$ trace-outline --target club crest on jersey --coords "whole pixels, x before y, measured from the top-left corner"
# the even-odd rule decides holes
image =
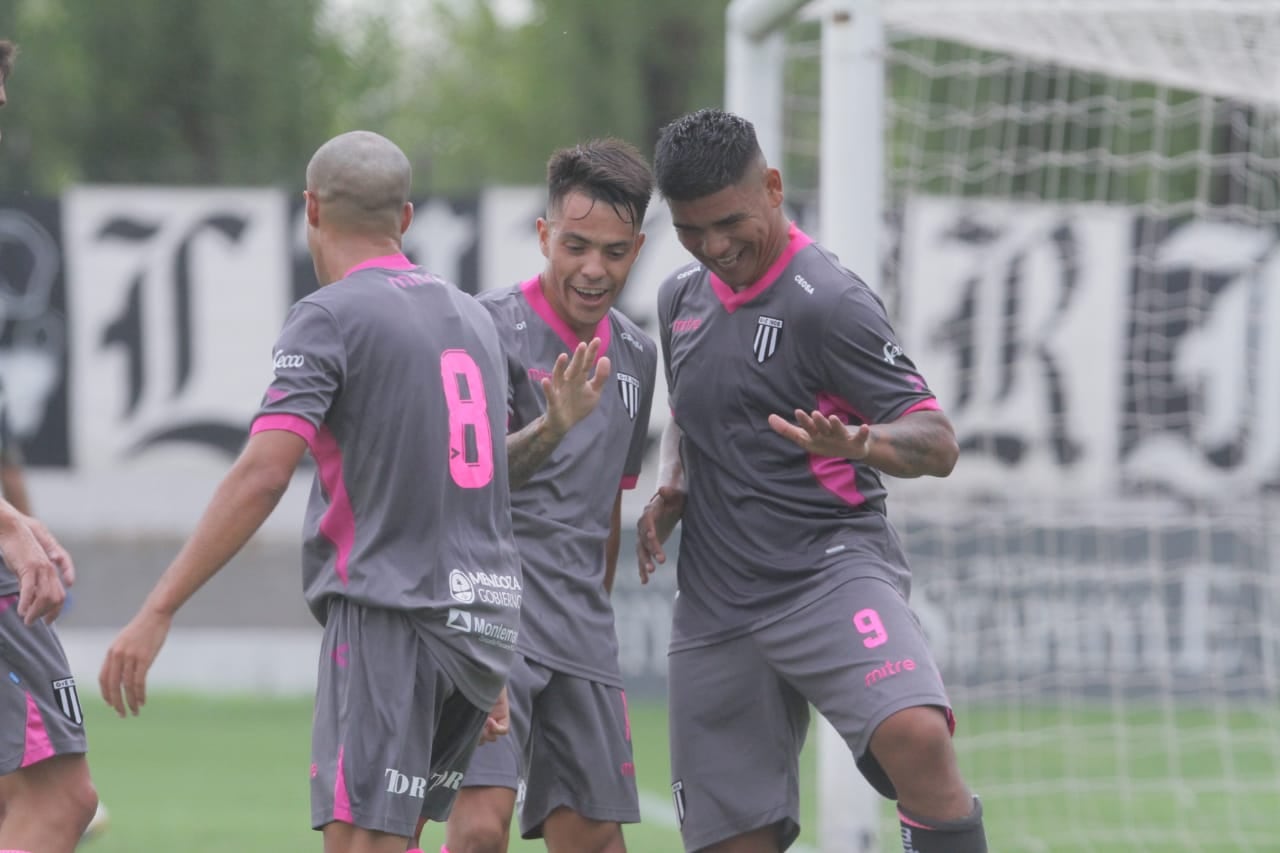
[[[758,363],[763,363],[775,353],[783,324],[782,320],[762,315],[758,317],[756,332],[753,345],[753,350]]]
[[[56,702],[63,715],[77,726],[83,725],[83,718],[82,711],[79,701],[74,678],[69,677],[52,681],[52,686]]]
[[[632,420],[636,417],[640,401],[640,395],[641,385],[638,379],[625,373],[617,373],[619,391],[625,409]]]

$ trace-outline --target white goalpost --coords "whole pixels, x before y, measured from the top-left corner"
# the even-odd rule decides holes
[[[957,745],[965,775],[984,800],[992,851],[1038,853],[1277,850],[1271,815],[1280,801],[1280,546],[1280,344],[1280,0],[732,0],[727,17],[726,107],[753,120],[769,161],[782,166],[789,199],[803,225],[882,295],[904,344],[957,426],[962,462],[947,481],[893,481],[888,506],[913,561],[912,602],[930,638],[959,717]],[[900,848],[893,811],[862,781],[840,737],[823,722],[818,728],[817,835],[823,853],[886,853]]]

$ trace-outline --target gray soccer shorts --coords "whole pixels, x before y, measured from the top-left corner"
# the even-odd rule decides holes
[[[407,612],[365,606],[338,598],[330,604],[322,642],[312,740],[311,793],[313,827],[319,829],[333,821],[411,838],[420,817],[445,821],[459,789],[467,762],[476,746],[488,714],[465,698],[435,661]]]
[[[85,753],[87,749],[82,712],[75,683],[62,647],[53,628],[41,620],[26,626],[17,614],[17,595],[0,596],[0,709],[0,775],[5,775],[56,755]]]
[[[799,755],[808,730],[810,702],[841,733],[864,774],[882,794],[893,799],[895,791],[867,748],[875,728],[893,713],[914,706],[938,706],[949,711],[949,701],[918,621],[896,588],[874,577],[849,581],[816,602],[746,635],[711,645],[672,652],[669,656],[669,709],[673,794],[686,850],[693,851],[766,826],[778,824],[780,847],[785,850],[799,835]]]
[[[476,749],[462,784],[468,787],[502,786],[519,792],[518,808],[522,838],[540,838],[546,818],[557,808],[566,807],[591,820],[634,824],[640,820],[630,729],[625,693],[621,689],[555,671],[520,655],[512,667],[507,686],[511,712],[511,734]]]

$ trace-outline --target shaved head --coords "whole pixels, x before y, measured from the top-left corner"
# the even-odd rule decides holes
[[[335,137],[320,147],[313,156],[306,170],[307,190],[315,196],[323,211],[324,218],[343,230],[361,233],[384,233],[399,237],[402,212],[409,200],[412,172],[409,160],[400,148],[383,136],[369,131],[353,131]]]

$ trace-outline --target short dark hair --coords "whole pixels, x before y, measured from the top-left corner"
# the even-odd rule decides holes
[[[9,40],[0,39],[0,82],[6,81],[12,70],[13,65],[18,53],[18,46]]]
[[[571,192],[578,191],[595,200],[609,204],[625,219],[629,219],[636,229],[642,227],[654,186],[652,171],[640,152],[631,144],[615,138],[602,138],[587,141],[572,147],[557,150],[550,157],[547,166],[548,211],[557,208]]]
[[[702,198],[739,183],[754,164],[764,161],[753,124],[743,117],[718,109],[702,109],[674,120],[660,131],[654,159],[659,190],[667,200],[686,201]]]

